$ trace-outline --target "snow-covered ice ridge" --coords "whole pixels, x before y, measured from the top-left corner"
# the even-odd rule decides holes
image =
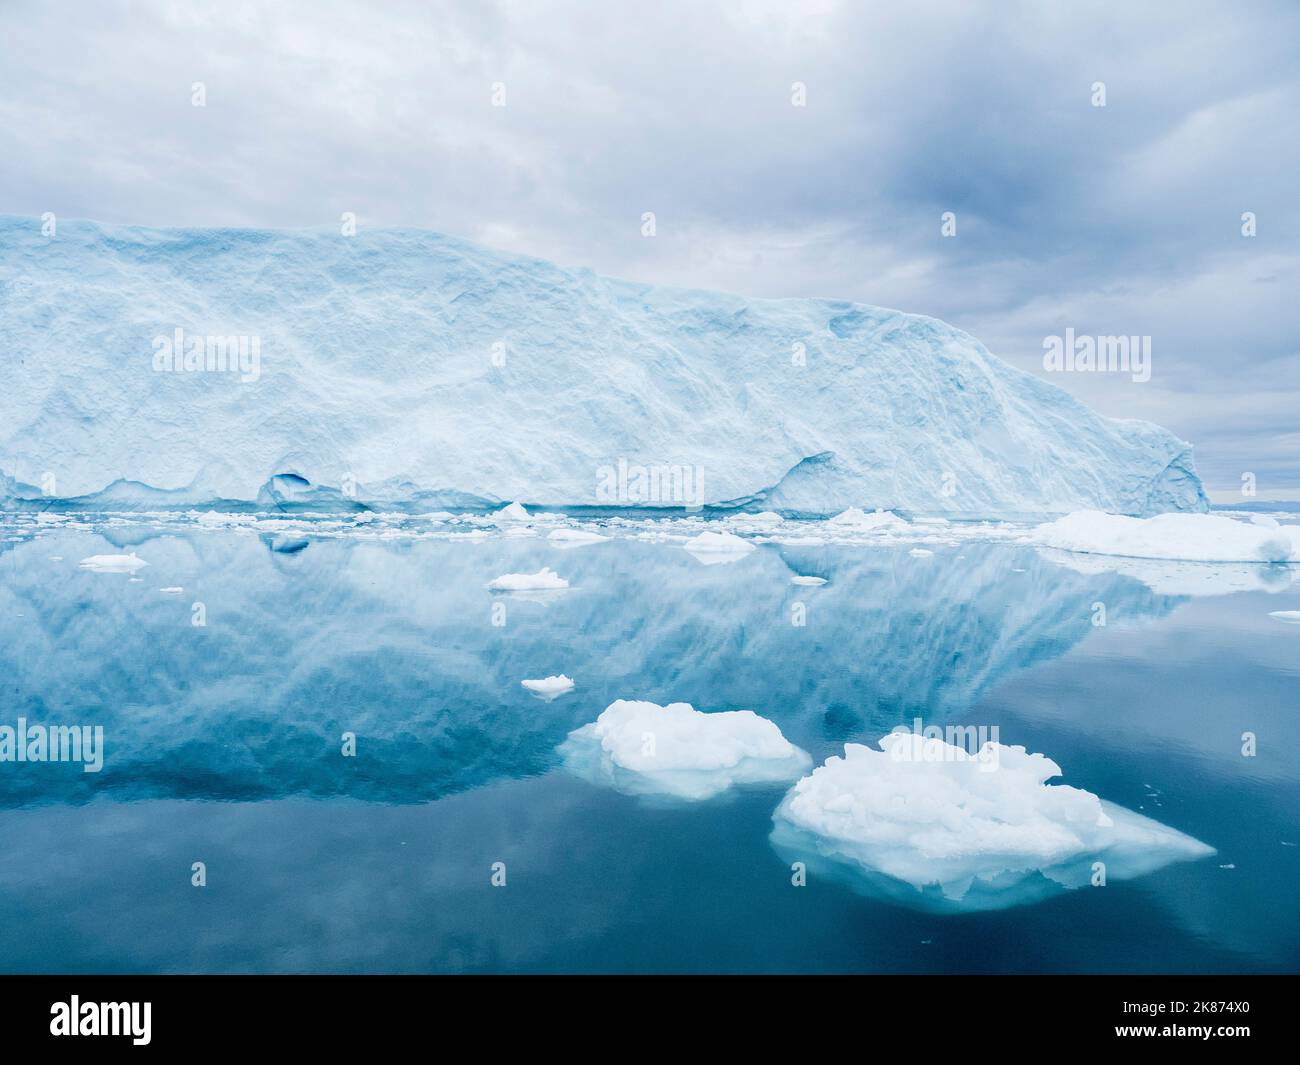
[[[1002,363],[971,337],[933,318],[825,299],[761,299],[637,284],[486,249],[429,231],[387,229],[342,236],[337,230],[153,229],[61,221],[55,238],[44,237],[37,219],[0,216],[0,302],[13,374],[0,397],[0,499],[51,497],[157,508],[291,500],[338,513],[356,500],[371,506],[492,507],[511,500],[551,507],[676,502],[610,495],[610,471],[630,467],[688,470],[692,504],[746,506],[826,516],[855,505],[951,516],[1057,515],[1088,508],[1135,515],[1207,508],[1188,444],[1153,424],[1102,418],[1059,389]],[[257,373],[158,371],[156,340],[185,335],[258,339]]]

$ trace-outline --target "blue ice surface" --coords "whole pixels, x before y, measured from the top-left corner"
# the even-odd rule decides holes
[[[698,504],[828,515],[852,506],[980,518],[1056,514],[1087,508],[1138,515],[1207,507],[1189,445],[1156,425],[1101,417],[1054,384],[1005,364],[970,335],[934,318],[832,299],[759,299],[619,281],[416,229],[325,230],[153,229],[62,220],[49,237],[36,219],[0,215],[0,303],[9,373],[0,396],[0,502],[75,500],[102,509],[305,503],[318,509],[491,507],[512,501],[556,507]],[[690,472],[689,491],[667,492],[634,481],[611,490],[608,472],[620,468]]]
[[[1300,737],[1294,712],[1296,632],[1265,615],[1297,604],[1290,592],[1179,600],[1119,574],[1079,574],[1021,546],[967,543],[915,560],[905,544],[883,548],[762,546],[734,564],[706,566],[672,545],[615,541],[561,554],[539,540],[379,542],[212,532],[183,535],[113,525],[98,532],[58,530],[0,546],[0,676],[6,677],[6,720],[102,723],[108,756],[99,775],[68,765],[0,765],[0,968],[10,971],[935,972],[1284,971],[1300,960],[1300,921],[1293,895],[1300,869]],[[701,710],[754,709],[820,761],[912,720],[999,725],[1003,742],[1045,752],[1064,768],[1065,780],[1211,844],[1218,856],[992,913],[932,914],[816,874],[800,889],[768,837],[783,787],[743,789],[709,802],[653,805],[564,772],[556,747],[617,697],[690,702]],[[496,598],[484,587],[495,575],[556,567],[572,588],[550,599]],[[77,558],[134,549],[150,563],[141,580],[77,569]],[[548,704],[529,696],[518,681],[560,672],[576,678],[576,691]],[[790,586],[791,572],[829,578],[820,589]],[[1257,757],[1242,757],[1242,732],[1261,736]],[[190,886],[192,862],[206,862],[208,887]],[[357,758],[340,757],[342,733],[357,735]],[[808,605],[805,627],[788,623],[793,601]],[[490,885],[492,863],[506,862],[507,886]],[[1094,602],[1107,603],[1108,627],[1092,626]],[[191,625],[193,601],[205,602],[207,626]],[[492,605],[504,601],[508,623],[494,627]]]

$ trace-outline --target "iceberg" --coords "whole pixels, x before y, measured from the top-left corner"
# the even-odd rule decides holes
[[[499,508],[712,506],[825,517],[859,505],[915,514],[996,517],[1057,515],[1088,508],[1135,515],[1208,508],[1188,444],[1153,424],[1104,419],[1053,385],[1004,364],[968,335],[934,318],[829,299],[761,299],[619,281],[417,230],[160,229],[61,220],[56,238],[45,237],[37,219],[0,215],[0,300],[10,361],[23,367],[0,396],[0,497],[11,504],[65,502],[101,509],[229,508],[233,504],[339,512],[402,507],[411,512]]]
[[[1037,527],[1029,534],[1032,541],[1046,547],[1081,553],[1188,562],[1231,563],[1286,563],[1300,560],[1300,526],[1283,526],[1239,521],[1218,514],[1166,514],[1144,519],[1085,510]]]
[[[810,755],[787,741],[776,724],[748,710],[704,713],[683,702],[663,706],[647,701],[618,700],[607,707],[594,722],[572,732],[560,749],[568,768],[575,774],[631,794],[689,800],[709,799],[737,785],[790,782],[812,765]]]
[[[525,508],[517,502],[513,502],[495,512],[492,516],[493,520],[498,524],[530,521],[531,517]]]
[[[989,740],[977,752],[904,730],[880,738],[877,751],[853,742],[795,785],[774,814],[773,844],[783,855],[824,862],[831,874],[864,890],[921,909],[948,912],[1006,908],[1093,883],[1101,862],[1107,881],[1147,874],[1171,862],[1212,856],[1214,849],[1182,833],[1074,787],[1045,783],[1062,773],[1060,767],[1046,756]]]
[[[850,507],[828,519],[826,523],[838,532],[862,533],[905,529],[909,523],[890,511],[879,509],[869,514],[856,507]]]

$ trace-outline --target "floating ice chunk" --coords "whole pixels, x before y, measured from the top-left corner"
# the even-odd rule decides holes
[[[519,591],[556,590],[568,588],[570,583],[558,575],[548,567],[544,567],[537,574],[506,574],[492,580],[488,585],[488,589],[503,591]]]
[[[752,514],[743,513],[730,516],[727,520],[729,524],[748,529],[771,529],[784,524],[785,518],[774,512],[767,511]]]
[[[878,740],[879,750],[847,743],[844,757],[833,756],[794,786],[774,815],[773,843],[783,853],[826,862],[828,872],[850,880],[855,886],[920,908],[943,910],[995,909],[1031,901],[1060,890],[1090,884],[1095,862],[1104,862],[1108,879],[1136,877],[1169,863],[1212,855],[1213,848],[1131,811],[1106,803],[1090,792],[1065,785],[1045,785],[1062,771],[1054,761],[1021,748],[988,741],[976,755],[948,742],[897,731]]]
[[[1199,562],[1279,563],[1300,559],[1300,526],[1270,526],[1238,521],[1221,515],[1173,513],[1142,519],[1091,511],[1080,511],[1033,529],[1030,540],[1051,548],[1094,554]]]
[[[575,528],[556,528],[546,537],[551,544],[562,549],[566,549],[584,546],[609,540],[611,538],[590,530]]]
[[[729,532],[706,531],[701,533],[684,543],[683,547],[690,552],[700,561],[706,564],[733,562],[755,550],[754,544]]]
[[[561,674],[540,679],[526,679],[520,682],[524,688],[548,702],[573,690],[576,683],[566,675]]]
[[[839,531],[858,532],[906,528],[910,523],[889,511],[879,509],[869,514],[856,507],[851,507],[826,520],[828,525]]]
[[[610,785],[627,793],[696,800],[710,798],[737,785],[788,782],[806,771],[811,764],[810,755],[788,742],[774,723],[748,710],[704,713],[683,702],[661,706],[652,702],[618,700],[605,709],[596,721],[572,732],[560,749],[569,768],[586,779]]]
[[[928,549],[918,547],[910,550],[909,555],[913,557],[931,557],[934,552]]]
[[[180,594],[184,591],[183,587],[177,586],[172,586],[159,589],[162,594]]]
[[[193,511],[189,512],[197,524],[210,527],[222,527],[255,524],[258,520],[256,516],[251,514],[221,513],[214,510],[209,510],[203,513]]]
[[[1270,617],[1287,624],[1300,624],[1300,610],[1284,610],[1282,611],[1273,611],[1269,613]]]
[[[492,514],[493,521],[499,524],[504,521],[509,522],[522,522],[532,520],[530,516],[523,505],[517,502],[513,502]]]
[[[137,556],[134,552],[124,555],[97,555],[84,558],[80,561],[80,567],[94,572],[115,573],[132,573],[149,564]]]
[[[791,578],[791,583],[800,586],[821,586],[828,583],[827,579],[815,576],[796,575]]]

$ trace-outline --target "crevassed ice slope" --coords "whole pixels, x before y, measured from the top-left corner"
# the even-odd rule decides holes
[[[312,497],[327,501],[354,483],[357,501],[495,505],[510,500],[563,507],[652,501],[607,493],[617,465],[688,467],[702,488],[686,501],[830,514],[850,505],[985,516],[1064,513],[1086,507],[1138,515],[1207,507],[1188,444],[1150,423],[1103,419],[1058,389],[1001,362],[969,335],[931,318],[824,299],[763,300],[631,283],[494,251],[424,230],[367,231],[161,230],[63,221],[48,239],[35,219],[0,217],[0,303],[10,371],[0,398],[0,495],[94,497],[99,502],[199,503]],[[260,378],[242,383],[238,374],[155,372],[154,337],[192,335],[260,337]],[[791,356],[799,343],[807,355],[802,367]]]

